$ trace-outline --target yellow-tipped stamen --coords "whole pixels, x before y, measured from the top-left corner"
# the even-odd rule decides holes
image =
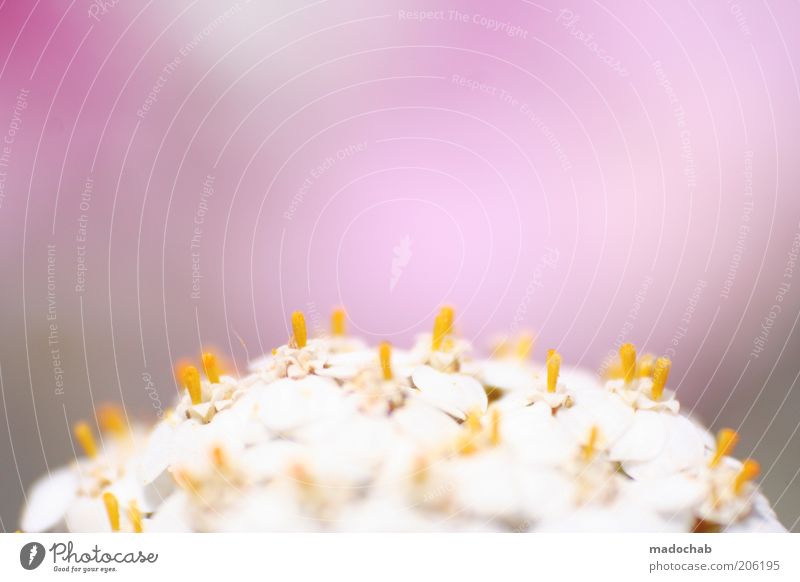
[[[496,446],[500,444],[501,440],[500,427],[501,414],[499,408],[492,408],[490,415],[490,422],[489,441],[492,446]]]
[[[709,463],[710,468],[716,467],[724,457],[730,454],[733,450],[738,442],[739,438],[738,434],[735,430],[728,428],[723,428],[718,433],[715,453]]]
[[[589,436],[586,444],[582,445],[581,450],[582,458],[586,461],[592,460],[597,451],[597,445],[600,433],[599,428],[595,425],[593,425],[590,430]]]
[[[380,364],[384,380],[391,380],[393,376],[391,365],[391,345],[387,342],[382,342],[379,347],[379,354]]]
[[[435,317],[432,339],[432,350],[437,351],[441,350],[446,333],[446,322],[441,313],[440,313]]]
[[[213,353],[207,352],[202,355],[202,363],[206,376],[211,383],[219,383],[221,372],[216,357]]]
[[[217,445],[211,448],[211,460],[215,467],[219,469],[223,468],[226,464],[226,457],[225,452],[221,446]]]
[[[519,360],[526,360],[532,351],[534,344],[534,335],[527,333],[520,336],[517,342],[516,349],[516,355]]]
[[[135,533],[143,533],[142,522],[142,518],[141,513],[138,507],[136,500],[130,500],[127,510],[127,514],[132,526]]]
[[[119,503],[115,495],[107,490],[102,496],[112,532],[120,532],[120,520]]]
[[[547,391],[551,394],[556,392],[557,383],[560,371],[561,357],[559,353],[554,350],[552,350],[546,361],[547,371]]]
[[[114,434],[115,436],[122,437],[127,434],[127,424],[122,410],[119,406],[109,403],[101,405],[98,409],[97,414],[98,424],[103,432]]]
[[[627,343],[621,346],[619,351],[625,383],[628,384],[632,383],[634,379],[636,371],[636,351],[633,344]]]
[[[331,315],[331,331],[333,336],[342,336],[346,335],[346,311],[342,308],[336,308]]]
[[[637,369],[637,376],[641,378],[650,377],[652,376],[655,370],[656,358],[651,354],[643,354],[639,359]]]
[[[491,346],[491,356],[495,358],[502,358],[510,355],[511,351],[510,349],[508,337],[504,336],[504,337],[497,339]]]
[[[300,311],[296,311],[292,313],[291,318],[293,333],[292,347],[298,348],[304,348],[307,343],[307,331],[305,319],[303,313]]]
[[[660,357],[655,363],[653,371],[653,379],[651,391],[651,398],[656,401],[660,400],[663,394],[669,374],[671,366],[671,360],[666,357]]]
[[[755,460],[751,459],[747,459],[743,462],[743,466],[735,478],[733,488],[735,494],[740,494],[744,488],[745,484],[757,478],[760,473],[760,464]]]
[[[482,427],[481,418],[483,414],[480,409],[473,409],[466,414],[465,424],[468,429],[469,433],[474,434],[479,433]]]
[[[95,458],[98,453],[98,447],[91,428],[85,421],[80,421],[74,425],[73,434],[88,458]]]
[[[446,336],[453,333],[454,320],[455,316],[454,309],[452,306],[443,306],[440,310],[440,314],[443,320],[444,324],[444,332]]]
[[[202,403],[202,396],[200,376],[199,372],[195,366],[186,366],[183,372],[182,377],[184,385],[189,393],[192,404],[195,405]]]

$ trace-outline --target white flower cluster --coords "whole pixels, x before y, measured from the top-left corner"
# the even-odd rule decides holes
[[[734,431],[723,428],[716,439],[681,411],[673,393],[666,388],[669,359],[637,358],[633,345],[623,345],[617,369],[606,382],[582,370],[562,368],[560,355],[551,349],[542,367],[527,361],[532,340],[523,337],[515,354],[501,354],[486,360],[469,359],[470,344],[454,335],[452,308],[441,309],[432,333],[421,336],[412,350],[400,351],[384,343],[375,350],[344,334],[344,312],[335,312],[331,337],[308,339],[302,313],[293,313],[291,342],[252,364],[249,375],[238,379],[221,374],[212,354],[202,357],[206,380],[190,365],[181,372],[186,391],[176,406],[153,430],[128,426],[119,411],[105,410],[99,418],[103,439],[99,446],[88,424],[78,423],[74,433],[86,456],[38,481],[31,489],[21,523],[23,531],[599,531],[785,531],[754,482],[759,472],[758,462],[729,457],[738,437]]]

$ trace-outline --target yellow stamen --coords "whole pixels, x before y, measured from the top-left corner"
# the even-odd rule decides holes
[[[490,424],[489,441],[492,446],[496,446],[500,444],[501,440],[500,427],[500,420],[501,416],[499,408],[492,408],[490,415]]]
[[[199,372],[195,366],[186,366],[183,372],[183,382],[190,396],[192,404],[195,405],[200,404],[202,400],[201,384]]]
[[[127,432],[127,424],[122,409],[118,406],[107,402],[99,407],[97,413],[98,424],[103,432],[111,433],[119,437],[125,436]]]
[[[529,356],[533,348],[534,344],[534,335],[527,333],[520,335],[517,343],[516,350],[516,355],[518,359],[522,360],[526,360]]]
[[[735,494],[740,494],[745,484],[757,478],[760,473],[760,464],[755,460],[751,459],[747,459],[743,462],[743,466],[735,478],[733,488]]]
[[[653,400],[657,401],[661,399],[664,391],[671,367],[671,360],[666,357],[660,357],[655,363],[653,371],[653,381],[651,391],[651,396]]]
[[[632,383],[636,372],[636,352],[633,344],[627,343],[621,346],[619,351],[625,383],[628,384]]]
[[[558,377],[560,372],[561,358],[560,354],[552,349],[552,353],[548,352],[550,354],[546,361],[547,369],[547,391],[550,393],[555,393],[557,385]]]
[[[132,526],[135,533],[143,533],[142,522],[142,518],[141,513],[138,507],[136,500],[131,500],[128,506],[127,510],[127,514]]]
[[[478,448],[476,442],[476,435],[471,432],[461,433],[457,436],[456,447],[458,454],[465,455],[471,455],[478,451]]]
[[[291,319],[293,332],[292,347],[298,348],[304,348],[307,343],[307,331],[305,319],[303,313],[300,311],[296,311],[292,313]]]
[[[455,315],[453,306],[443,306],[440,310],[440,314],[443,318],[445,329],[445,335],[453,334],[454,319]]]
[[[493,343],[491,347],[491,353],[492,357],[498,358],[502,358],[510,355],[509,341],[507,337],[503,336],[505,337],[500,338]]]
[[[211,383],[220,383],[220,369],[216,357],[213,353],[207,352],[202,355],[202,363],[206,376]]]
[[[393,376],[391,365],[391,345],[387,342],[382,342],[379,347],[379,358],[384,380],[391,380]]]
[[[583,445],[581,450],[582,458],[586,461],[592,460],[597,451],[597,445],[599,438],[599,428],[595,425],[593,425],[590,430],[589,437],[587,443]]]
[[[446,334],[446,323],[441,313],[435,317],[432,339],[432,351],[439,351],[442,347],[443,342]]]
[[[482,413],[480,409],[475,409],[467,413],[465,421],[465,424],[469,432],[473,434],[480,432],[482,425],[481,421]]]
[[[219,469],[223,468],[226,464],[226,456],[224,451],[222,447],[216,444],[211,450],[211,454],[212,464]]]
[[[733,450],[738,442],[739,438],[738,434],[735,430],[728,428],[724,428],[719,431],[717,438],[716,451],[709,463],[709,467],[715,467],[719,464],[723,457],[729,455]]]
[[[112,532],[120,532],[120,519],[119,504],[115,495],[107,490],[102,496]]]
[[[98,453],[98,447],[91,428],[85,421],[80,421],[74,425],[73,433],[76,439],[88,458],[95,458]]]
[[[655,370],[656,358],[651,354],[643,354],[639,359],[637,370],[638,377],[642,378],[647,377],[651,377]]]
[[[331,319],[331,325],[332,335],[337,336],[342,336],[346,335],[346,311],[342,308],[337,308],[332,312]]]

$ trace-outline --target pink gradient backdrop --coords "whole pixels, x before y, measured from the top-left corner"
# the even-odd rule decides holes
[[[287,313],[300,307],[319,326],[336,303],[348,307],[351,327],[370,337],[404,343],[430,324],[432,311],[445,300],[458,306],[459,328],[484,348],[493,334],[528,328],[539,332],[539,350],[558,346],[569,362],[596,368],[621,338],[672,356],[681,399],[714,424],[741,428],[744,448],[765,461],[765,488],[789,527],[800,513],[796,394],[800,293],[789,255],[800,231],[798,36],[800,6],[792,2],[399,2],[36,2],[8,0],[0,4],[0,132],[11,139],[0,207],[4,283],[0,364],[8,431],[0,431],[3,489],[0,510],[4,528],[14,530],[23,484],[72,455],[67,426],[102,400],[123,400],[132,417],[155,418],[142,375],[149,374],[166,407],[175,393],[171,364],[212,344],[241,364],[287,338]],[[85,289],[77,290],[80,217],[85,214]],[[58,348],[65,393],[56,393],[52,347]],[[763,352],[751,354],[766,317],[769,321]],[[89,205],[80,206],[87,178],[93,182]],[[199,249],[190,246],[200,213]],[[48,244],[54,265],[48,290]],[[213,182],[213,195],[203,196],[203,182]],[[199,274],[199,292],[192,294],[193,276]]]

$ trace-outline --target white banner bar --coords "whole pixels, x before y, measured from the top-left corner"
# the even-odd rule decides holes
[[[771,582],[800,580],[800,536],[795,534],[665,535],[607,534],[162,534],[4,534],[0,536],[0,580],[33,580],[97,578],[118,581],[174,578],[182,581],[191,576],[228,582],[235,580],[324,580],[334,576],[349,582],[363,580],[386,582],[415,580],[506,581],[562,580],[567,579],[603,580],[613,576],[614,581],[669,580],[745,580]]]

